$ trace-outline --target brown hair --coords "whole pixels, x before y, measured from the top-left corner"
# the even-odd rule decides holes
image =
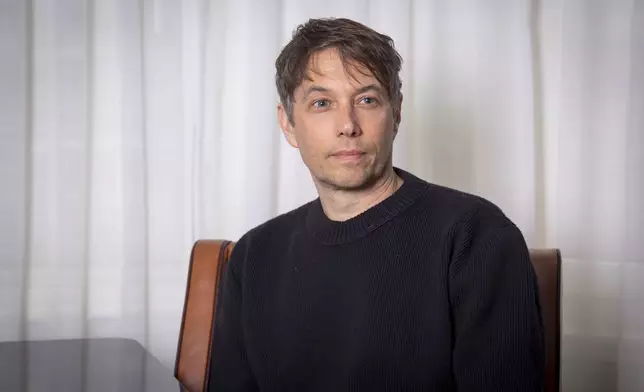
[[[342,18],[324,18],[322,19],[310,19],[304,24],[298,26],[293,33],[291,41],[285,46],[275,62],[276,70],[276,84],[280,99],[288,114],[289,118],[293,123],[292,114],[293,93],[307,75],[310,57],[317,52],[330,48],[335,48],[344,64],[358,64],[367,68],[386,90],[389,98],[392,102],[397,102],[400,98],[402,83],[399,74],[403,60],[397,51],[391,38],[353,20]]]

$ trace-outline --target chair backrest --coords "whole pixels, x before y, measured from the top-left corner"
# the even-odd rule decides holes
[[[180,329],[174,375],[190,392],[201,392],[207,389],[208,381],[211,343],[213,336],[213,324],[219,283],[225,263],[229,258],[233,243],[229,241],[209,240],[200,240],[195,243],[191,252],[182,320]]]
[[[175,366],[175,376],[190,392],[202,392],[207,390],[210,361],[210,350],[212,341],[217,293],[222,272],[234,245],[232,241],[214,240],[200,240],[195,243],[191,254],[184,307]],[[561,255],[557,249],[530,250],[530,255],[538,280],[545,333],[546,355],[546,392],[560,391],[560,322]]]
[[[561,252],[557,249],[534,249],[530,251],[530,256],[538,281],[542,316],[544,327],[546,366],[545,392],[556,392],[560,391],[560,366],[561,322]]]

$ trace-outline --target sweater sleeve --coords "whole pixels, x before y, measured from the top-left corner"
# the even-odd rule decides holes
[[[453,370],[458,392],[479,391],[542,391],[545,362],[544,355],[543,332],[536,277],[523,236],[517,227],[508,220],[498,216],[473,219],[464,225],[457,236],[450,271],[450,296],[453,320]]]
[[[228,391],[245,392],[257,391],[258,388],[251,372],[247,359],[244,344],[242,314],[242,291],[237,269],[246,255],[244,242],[241,240],[233,249],[231,257],[226,266],[222,278],[217,307],[211,351],[210,374],[208,390],[212,392],[224,392]]]

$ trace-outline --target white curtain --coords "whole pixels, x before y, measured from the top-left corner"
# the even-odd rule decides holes
[[[299,0],[0,0],[0,340],[41,339],[87,336],[123,336],[136,338],[169,367],[173,364],[182,307],[190,246],[199,238],[235,239],[252,227],[317,196],[299,156],[280,136],[275,114],[274,60],[296,26],[311,17],[344,16],[359,20],[393,37],[405,61],[403,123],[395,147],[395,164],[431,181],[481,195],[500,205],[523,231],[530,247],[559,247],[564,255],[563,384],[565,391],[644,391],[644,249],[644,0],[372,0],[303,1]]]

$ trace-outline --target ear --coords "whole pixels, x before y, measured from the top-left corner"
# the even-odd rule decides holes
[[[288,143],[294,148],[298,148],[297,138],[295,137],[294,128],[289,118],[286,108],[280,103],[277,108],[278,112],[278,119],[280,127]]]

